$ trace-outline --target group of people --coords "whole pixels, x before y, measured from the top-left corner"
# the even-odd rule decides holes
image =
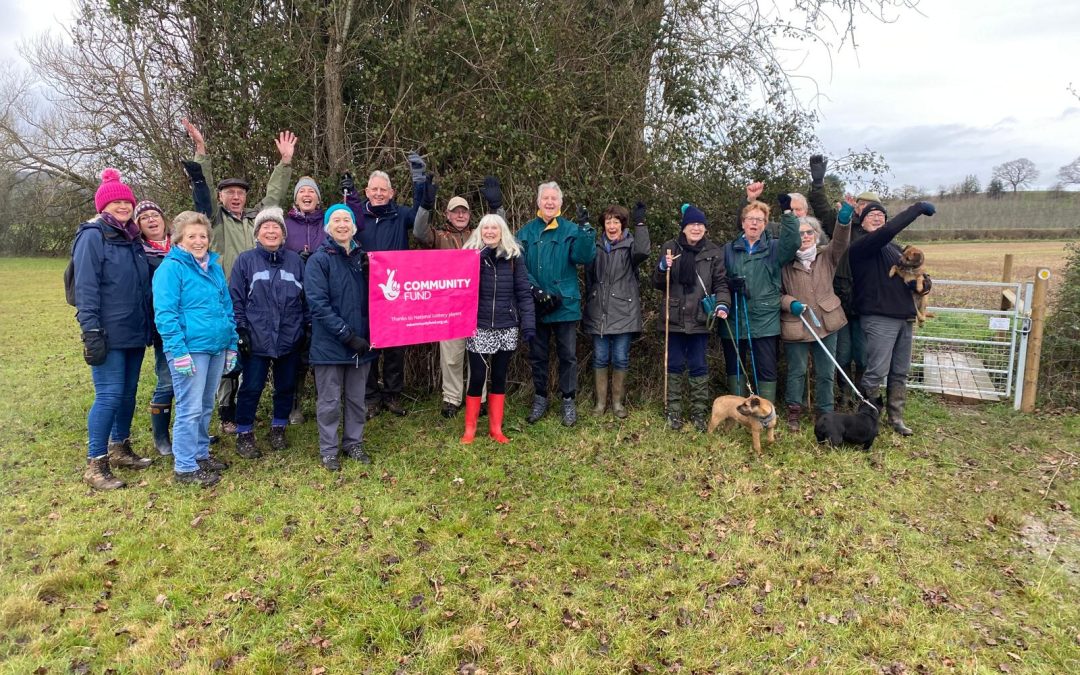
[[[651,252],[645,205],[606,207],[598,236],[583,206],[574,221],[562,215],[563,192],[555,181],[538,186],[535,217],[513,234],[507,225],[498,179],[486,177],[481,192],[487,211],[475,225],[471,205],[462,195],[450,198],[441,217],[435,216],[437,185],[419,154],[409,155],[413,206],[399,204],[387,173],[372,171],[361,194],[349,173],[341,179],[342,201],[324,208],[318,183],[306,175],[294,183],[291,206],[284,210],[296,137],[287,131],[276,138],[280,159],[257,208],[248,208],[249,183],[236,177],[213,184],[212,165],[200,130],[184,119],[196,158],[184,164],[192,186],[194,208],[168,220],[157,203],[137,199],[115,170],[107,169],[95,194],[96,216],[79,226],[72,247],[72,295],[96,394],[88,416],[88,461],[83,480],[97,490],[123,487],[112,468],[143,469],[153,462],[134,451],[129,438],[145,347],[154,345],[156,384],[149,408],[154,446],[160,455],[172,455],[176,483],[212,486],[229,464],[211,451],[210,421],[215,409],[240,458],[255,459],[261,454],[255,431],[256,411],[269,378],[274,383],[268,441],[273,451],[287,448],[286,426],[301,423],[307,370],[313,371],[321,466],[340,471],[342,458],[371,462],[364,440],[365,422],[383,410],[403,416],[404,349],[370,349],[367,252],[409,249],[411,236],[419,247],[479,250],[477,331],[468,338],[440,343],[443,417],[452,418],[464,407],[463,443],[472,443],[485,413],[490,439],[502,444],[507,371],[520,342],[526,343],[535,393],[526,420],[536,424],[551,407],[550,360],[554,341],[562,425],[576,424],[578,323],[592,339],[596,413],[625,418],[630,342],[643,331],[640,273]],[[723,245],[708,239],[708,218],[692,203],[681,208],[680,234],[662,245],[650,284],[663,293],[661,330],[666,342],[667,424],[677,431],[688,421],[704,432],[711,398],[706,354],[710,334],[717,332],[723,346],[729,391],[776,400],[779,347],[783,341],[787,363],[786,398],[789,428],[797,431],[805,403],[809,354],[814,352],[814,411],[834,409],[834,356],[859,379],[858,397],[872,398],[887,379],[889,421],[898,433],[911,434],[902,417],[915,311],[907,286],[887,273],[901,252],[892,239],[919,215],[933,215],[933,205],[920,202],[890,220],[876,195],[865,193],[833,209],[824,196],[825,161],[812,157],[810,200],[796,194],[778,195],[779,223],[770,223],[771,207],[760,200],[764,185],[752,183],[738,217],[740,235]]]

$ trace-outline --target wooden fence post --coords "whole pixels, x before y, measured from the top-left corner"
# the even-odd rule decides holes
[[[1028,340],[1028,345],[1023,382],[1023,389],[1021,401],[1021,412],[1029,413],[1034,411],[1038,383],[1043,337],[1048,301],[1048,287],[1051,274],[1050,270],[1044,267],[1037,270],[1035,278],[1030,314],[1031,328]]]
[[[1013,254],[1007,253],[1004,257],[1002,280],[1003,283],[1012,283]],[[1011,296],[1015,295],[1013,291],[1009,289],[1003,289],[1000,308],[1003,311],[1008,311],[1015,305],[1017,298]]]

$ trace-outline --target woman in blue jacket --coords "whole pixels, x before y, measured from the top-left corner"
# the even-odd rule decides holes
[[[172,376],[175,395],[175,413],[173,433],[174,478],[177,483],[210,487],[220,480],[219,472],[229,465],[211,456],[209,428],[215,400],[215,393],[222,374],[235,368],[237,357],[237,340],[232,305],[219,255],[209,250],[211,242],[211,226],[205,215],[185,210],[175,217],[172,224],[172,248],[154,275],[153,290],[156,327],[161,336]]]
[[[102,182],[95,194],[96,217],[80,225],[72,247],[74,303],[84,345],[84,359],[91,368],[96,397],[88,415],[88,463],[82,479],[96,490],[112,490],[126,485],[112,474],[111,465],[142,470],[152,462],[132,452],[129,438],[139,377],[146,346],[151,343],[151,310],[149,269],[139,238],[139,227],[132,218],[136,200],[130,188],[121,181],[117,169],[108,168],[101,173]]]
[[[275,452],[287,448],[285,432],[293,405],[305,328],[309,321],[303,295],[303,264],[300,255],[284,246],[287,234],[283,210],[278,207],[268,207],[257,214],[254,227],[257,247],[239,254],[230,276],[229,285],[243,366],[243,374],[237,399],[236,420],[238,433],[236,447],[237,454],[247,459],[260,457],[253,428],[257,408],[268,376],[272,369],[274,386],[270,446]]]
[[[305,293],[312,319],[312,332],[309,360],[315,375],[317,395],[316,412],[321,463],[328,471],[340,471],[338,431],[344,402],[344,428],[340,446],[348,457],[363,463],[371,461],[363,446],[363,435],[367,408],[365,399],[367,378],[375,355],[369,350],[368,291],[365,251],[354,239],[356,224],[354,212],[344,204],[334,204],[324,214],[324,228],[329,236],[308,260],[305,270]]]
[[[466,398],[465,430],[461,443],[471,443],[474,438],[481,406],[481,397],[489,369],[492,379],[488,392],[489,436],[500,444],[510,442],[501,429],[504,415],[506,380],[509,363],[518,345],[519,334],[526,344],[535,336],[536,326],[533,298],[521,247],[510,232],[504,219],[496,214],[488,214],[481,219],[477,227],[462,248],[480,250],[480,264],[477,328],[475,335],[465,339],[469,362],[469,379]]]

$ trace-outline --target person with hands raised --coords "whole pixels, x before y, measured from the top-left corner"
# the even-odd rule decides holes
[[[535,423],[545,415],[549,404],[550,343],[554,337],[558,362],[558,384],[562,399],[562,425],[571,427],[578,421],[575,400],[577,385],[576,334],[582,308],[577,267],[591,264],[596,254],[593,228],[588,223],[588,214],[582,205],[579,209],[579,224],[562,217],[563,194],[559,184],[553,181],[541,184],[537,191],[537,216],[525,224],[518,233],[538,313],[535,338],[529,342],[530,358],[535,397],[526,422]]]
[[[433,227],[431,221],[435,203],[435,188],[425,189],[425,197],[417,214],[413,227],[414,238],[420,246],[441,250],[452,250],[461,249],[474,230],[470,205],[467,199],[462,196],[452,196],[446,204],[445,221]],[[450,418],[456,415],[464,400],[464,371],[466,367],[466,339],[445,340],[439,343],[440,364],[442,385],[442,400],[441,413],[443,417]],[[502,193],[499,181],[493,176],[486,176],[480,191],[487,205],[487,213],[499,215],[505,221],[506,217],[502,207]],[[486,389],[480,394],[483,403]]]
[[[363,436],[366,418],[366,392],[369,372],[376,355],[370,349],[367,266],[365,252],[356,240],[356,221],[352,209],[342,202],[327,209],[324,218],[324,226],[327,236],[324,242],[308,261],[305,269],[304,289],[312,320],[309,360],[315,375],[317,396],[316,415],[319,432],[319,449],[322,466],[330,471],[340,471],[340,454],[362,463],[370,463]],[[339,425],[344,426],[340,444],[338,440]]]
[[[761,201],[753,201],[743,208],[740,220],[742,234],[724,246],[724,261],[733,297],[732,316],[718,327],[724,351],[729,392],[734,395],[744,395],[744,383],[751,382],[756,393],[775,403],[780,324],[781,269],[795,259],[799,244],[799,219],[794,210],[795,201],[790,194],[782,193],[777,198],[781,212],[780,235],[774,238],[766,229],[770,207]]]
[[[899,276],[890,277],[889,270],[900,260],[902,248],[894,242],[895,237],[920,216],[933,216],[937,209],[930,202],[918,202],[890,219],[881,203],[870,202],[862,210],[862,227],[867,233],[849,246],[849,259],[854,291],[853,303],[865,333],[867,367],[860,384],[865,398],[872,400],[878,396],[881,384],[886,383],[886,402],[888,424],[901,436],[911,436],[914,432],[904,423],[903,414],[906,402],[907,377],[910,368],[913,333],[916,310],[909,288]],[[924,292],[929,293],[931,285],[927,277]]]
[[[666,292],[664,314],[667,318],[666,329],[669,334],[667,353],[667,376],[676,378],[674,384],[669,387],[666,404],[668,425],[673,430],[682,429],[685,396],[684,387],[689,386],[690,418],[697,431],[706,432],[711,402],[706,354],[713,317],[725,320],[732,305],[727,282],[722,248],[707,237],[707,222],[705,214],[692,204],[684,204],[681,209],[681,232],[677,237],[664,243],[659,264],[652,274],[653,288]],[[659,329],[666,330],[663,320]]]
[[[232,304],[224,272],[218,263],[220,255],[212,250],[213,230],[205,215],[186,210],[175,217],[172,224],[173,245],[154,275],[153,282],[155,321],[170,367],[175,395],[173,434],[174,479],[179,484],[191,484],[209,487],[220,481],[219,472],[229,465],[210,455],[210,421],[214,406],[215,392],[223,373],[236,368],[238,342]]]
[[[409,231],[413,229],[425,203],[433,209],[437,193],[437,185],[424,160],[417,152],[410,152],[407,157],[409,171],[413,186],[413,200],[411,208],[397,203],[389,175],[385,172],[377,170],[370,173],[363,194],[358,193],[351,174],[344,174],[341,185],[345,203],[356,216],[356,241],[365,252],[408,250],[409,246]],[[380,413],[383,408],[396,415],[403,416],[407,414],[402,402],[404,383],[404,347],[391,347],[378,350],[375,354],[368,374],[367,393],[367,414],[369,419]]]
[[[785,392],[788,430],[798,432],[807,383],[808,361],[812,350],[814,365],[815,381],[813,401],[815,416],[833,411],[835,371],[830,356],[835,357],[837,333],[847,322],[839,299],[833,290],[833,279],[838,263],[847,251],[851,233],[850,221],[853,214],[854,198],[847,196],[832,238],[826,246],[819,247],[821,227],[816,218],[808,216],[799,219],[800,245],[795,259],[782,268],[781,335],[784,344],[787,367]],[[828,353],[824,351],[800,317],[808,310],[808,322]]]
[[[602,415],[607,407],[608,388],[610,372],[612,413],[621,420],[629,415],[625,407],[626,378],[629,367],[629,348],[632,337],[642,331],[642,314],[638,268],[650,255],[650,236],[645,222],[646,206],[639,200],[631,213],[619,205],[609,205],[602,214],[603,228],[596,241],[596,257],[585,269],[585,304],[582,329],[592,336],[594,349],[593,368],[595,379],[596,404],[593,414]]]
[[[488,393],[489,419],[489,436],[498,443],[506,443],[510,440],[502,433],[505,405],[506,379],[510,361],[518,346],[519,334],[526,342],[535,337],[536,325],[534,306],[526,269],[521,258],[521,247],[510,232],[505,220],[498,214],[484,215],[463,248],[480,251],[477,328],[474,335],[466,339],[469,364],[469,380],[465,406],[465,430],[460,442],[467,444],[473,442],[480,413],[481,397],[490,371],[491,381]]]

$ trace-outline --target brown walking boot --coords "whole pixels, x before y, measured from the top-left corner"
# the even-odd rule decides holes
[[[108,446],[108,455],[110,466],[140,470],[149,467],[153,461],[151,458],[145,458],[138,455],[132,450],[129,438],[121,442],[110,442]]]
[[[125,483],[113,475],[110,468],[108,455],[104,455],[99,457],[88,459],[86,468],[83,475],[83,481],[95,490],[112,490],[125,487]]]
[[[797,433],[800,427],[800,419],[803,409],[802,405],[796,404],[787,404],[787,427],[790,432]]]

